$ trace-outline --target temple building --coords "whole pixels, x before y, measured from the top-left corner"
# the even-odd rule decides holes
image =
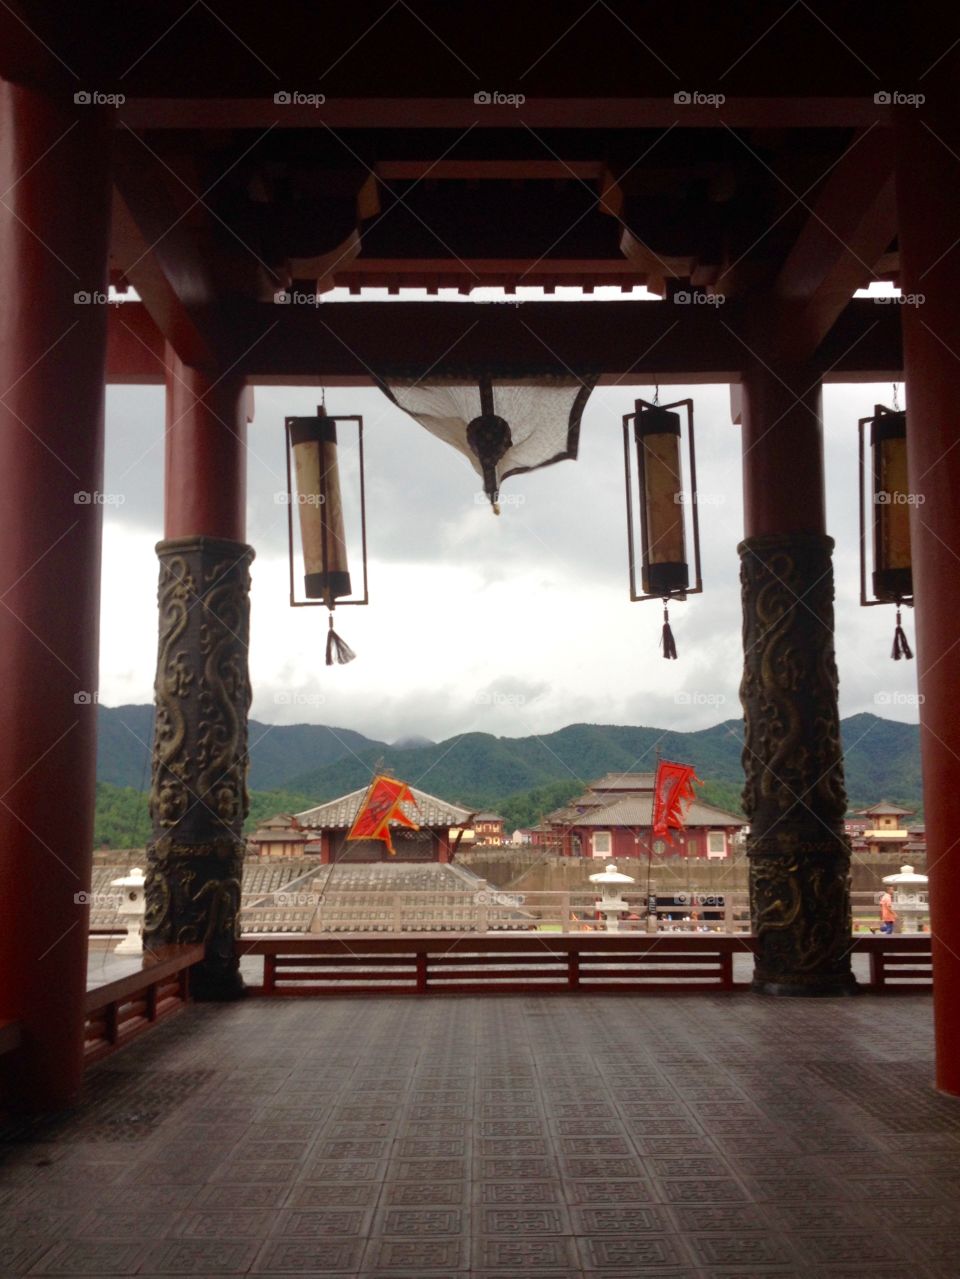
[[[248,843],[248,851],[255,855],[281,857],[285,858],[298,857],[309,851],[306,846],[310,836],[300,825],[296,818],[289,814],[278,814],[261,823],[252,835]]]
[[[504,820],[500,815],[487,811],[483,811],[476,814],[473,819],[474,841],[475,846],[490,845],[502,845],[505,839]]]
[[[590,785],[583,794],[550,813],[536,833],[537,841],[563,855],[604,858],[667,856],[720,859],[730,856],[746,824],[745,819],[695,799],[686,810],[684,831],[673,833],[670,841],[653,834],[652,825],[655,773],[610,773]]]
[[[914,815],[915,810],[903,808],[884,800],[859,812],[858,816],[866,820],[866,825],[863,829],[860,836],[867,850],[874,853],[905,848],[911,837],[910,831],[903,827],[900,819]]]
[[[317,854],[322,864],[365,863],[386,861],[448,863],[458,844],[457,832],[470,825],[472,815],[471,810],[450,803],[414,787],[409,787],[415,802],[401,804],[403,811],[416,825],[418,829],[408,828],[397,822],[389,823],[395,854],[389,853],[384,843],[378,840],[348,840],[347,835],[368,792],[362,788],[298,814],[292,820],[308,839],[303,851]]]

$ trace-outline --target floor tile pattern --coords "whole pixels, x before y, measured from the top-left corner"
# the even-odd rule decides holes
[[[90,1072],[80,1105],[55,1119],[11,1124],[0,1132],[0,1276],[220,1275],[512,1279],[586,1279],[876,1276],[934,1279],[960,1275],[960,1103],[933,1090],[931,1007],[928,996],[801,1001],[742,996],[310,1000],[250,1000],[230,1006],[193,1006]]]

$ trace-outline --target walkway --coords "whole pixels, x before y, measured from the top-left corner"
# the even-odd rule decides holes
[[[89,1073],[85,1102],[71,1116],[6,1132],[0,1183],[0,1275],[283,1275],[440,1277],[699,1276],[900,1276],[923,1279],[960,1274],[955,1231],[960,1175],[960,1103],[931,1090],[931,1008],[925,995],[814,1001],[769,1000],[745,994],[731,997],[559,997],[294,1000],[191,1007]]]

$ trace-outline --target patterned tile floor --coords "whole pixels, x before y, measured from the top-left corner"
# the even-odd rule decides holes
[[[960,1103],[931,1088],[931,1000],[923,996],[797,1001],[742,997],[539,997],[250,1001],[230,1006],[193,1006],[90,1072],[83,1103],[69,1115],[0,1131],[0,1275],[392,1276],[396,1279],[672,1276],[908,1276],[919,1279],[960,1276]]]

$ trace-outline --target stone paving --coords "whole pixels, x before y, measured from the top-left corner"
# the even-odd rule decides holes
[[[395,1279],[620,1277],[855,1276],[960,1277],[960,1103],[931,1088],[932,1035],[929,996],[810,1001],[743,996],[601,996],[248,1000],[237,1005],[191,1007],[89,1072],[83,1104],[58,1119],[9,1126],[0,1133],[0,1275],[391,1276]]]

